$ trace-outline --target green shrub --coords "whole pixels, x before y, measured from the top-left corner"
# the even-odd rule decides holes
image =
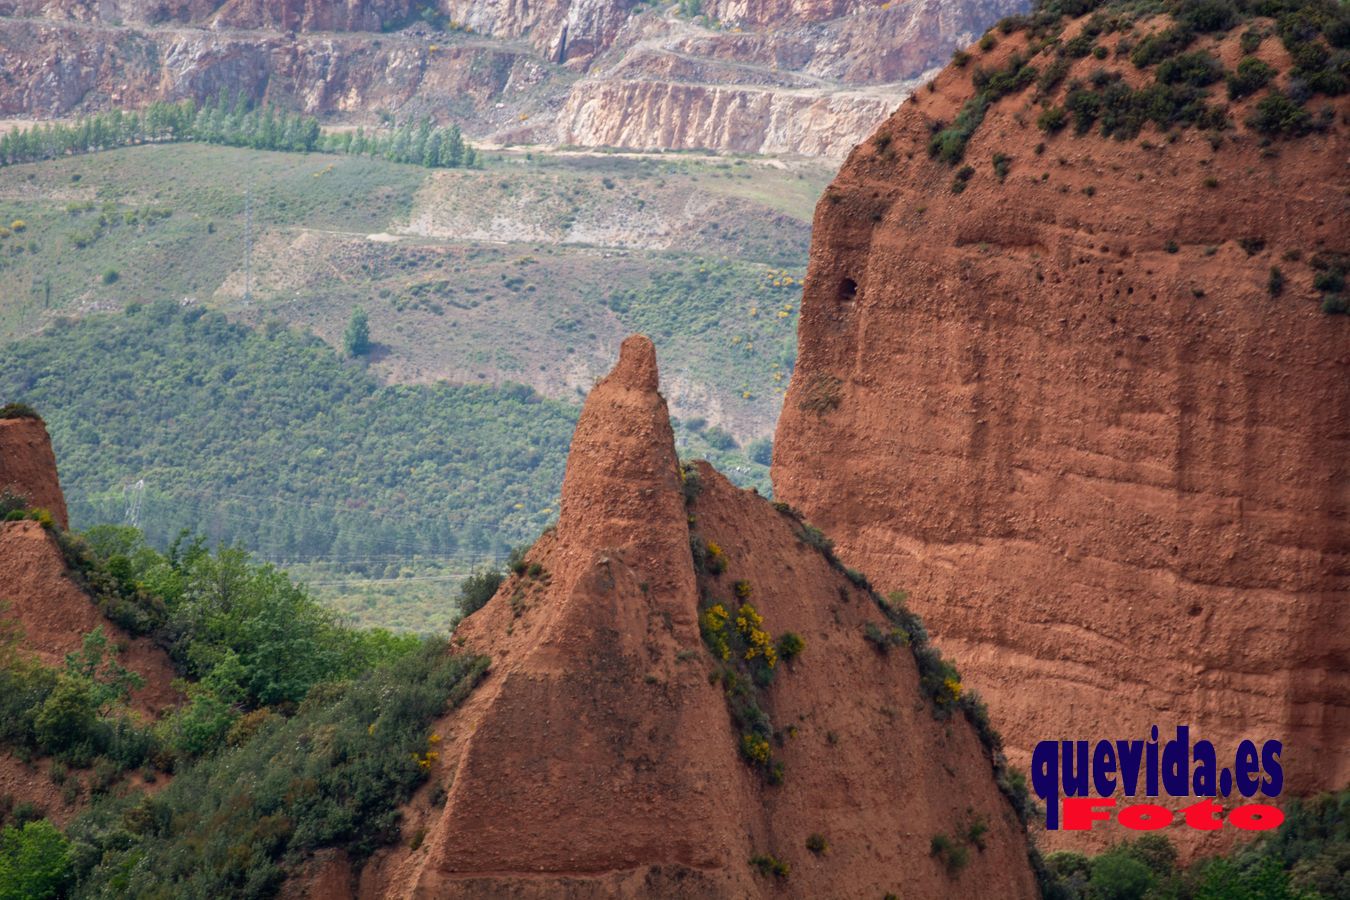
[[[1270,269],[1268,281],[1268,291],[1271,296],[1276,297],[1280,296],[1283,292],[1285,284],[1285,277],[1280,269],[1273,265]]]
[[[1313,284],[1315,289],[1322,292],[1340,292],[1346,287],[1345,274],[1341,269],[1329,268],[1314,274]]]
[[[805,641],[799,634],[789,631],[781,634],[776,645],[779,658],[784,661],[791,661],[802,653],[806,645]]]
[[[1196,51],[1165,60],[1158,66],[1156,74],[1157,81],[1164,84],[1188,84],[1195,87],[1204,87],[1219,81],[1223,76],[1223,68],[1219,60],[1206,51]]]
[[[944,834],[935,834],[930,841],[930,855],[936,857],[943,862],[950,876],[954,877],[969,863],[969,852],[965,846],[956,842]]]
[[[1038,74],[1036,67],[1027,65],[1021,55],[1013,54],[1006,67],[993,73],[978,68],[972,77],[977,93],[962,106],[954,123],[949,128],[939,128],[930,139],[928,149],[930,156],[952,165],[962,161],[967,143],[982,122],[990,104],[1007,95],[1015,93],[1036,82]]]
[[[472,571],[461,584],[457,601],[460,615],[466,617],[482,608],[495,594],[505,577],[500,571],[492,567],[481,567]]]
[[[1086,33],[1081,33],[1065,43],[1063,49],[1065,56],[1076,59],[1086,57],[1092,50],[1094,43],[1094,36]]]
[[[1038,128],[1047,133],[1054,134],[1062,130],[1068,123],[1068,113],[1063,107],[1053,106],[1043,110],[1038,117],[1036,123]]]
[[[701,477],[696,466],[689,464],[682,464],[680,472],[683,492],[686,504],[693,503],[701,493],[702,487]]]
[[[1140,900],[1154,885],[1157,879],[1146,865],[1120,852],[1103,854],[1092,862],[1089,884],[1094,896],[1103,900]]]
[[[1040,93],[1048,96],[1065,78],[1070,68],[1070,64],[1065,58],[1056,58],[1042,71],[1037,80],[1037,88]]]
[[[1189,28],[1179,24],[1145,38],[1134,48],[1130,55],[1131,62],[1138,68],[1146,68],[1178,54],[1191,44],[1195,37],[1194,32]]]
[[[714,426],[704,431],[704,436],[708,443],[716,449],[724,451],[734,449],[739,445],[731,434],[718,426]]]
[[[487,659],[449,653],[444,641],[426,641],[416,650],[351,680],[316,687],[288,721],[275,716],[239,747],[224,750],[179,772],[171,784],[152,797],[137,796],[106,801],[80,816],[68,829],[82,892],[91,896],[255,896],[273,894],[288,871],[323,847],[341,848],[358,864],[379,847],[398,840],[400,807],[425,778],[434,758],[436,741],[426,732],[431,722],[468,695],[487,667]]]
[[[92,759],[96,748],[99,709],[92,686],[85,680],[62,674],[33,719],[33,731],[37,744],[42,748],[61,758],[78,760],[82,764]]]
[[[803,521],[797,531],[798,538],[803,542],[819,550],[832,560],[834,546],[833,541],[818,528]]]
[[[1276,73],[1275,69],[1259,58],[1248,56],[1240,60],[1235,72],[1228,76],[1227,83],[1229,98],[1236,100],[1241,99],[1265,87],[1272,80]]]
[[[750,864],[756,868],[764,876],[771,876],[781,879],[787,879],[790,874],[790,865],[771,854],[756,854],[750,858]]]
[[[885,630],[871,622],[864,624],[864,637],[877,650],[882,653],[888,653],[892,647],[907,646],[909,642],[908,635],[901,629],[897,627],[891,627]]]
[[[818,833],[812,833],[806,840],[806,848],[815,855],[824,855],[828,852],[829,846],[827,839],[822,835]]]
[[[747,455],[751,461],[766,466],[771,465],[772,459],[772,441],[768,438],[757,438],[750,443],[747,447]]]
[[[995,175],[1003,183],[1009,173],[1012,160],[1012,157],[1002,153],[995,153],[992,159],[992,165]]]
[[[1257,105],[1246,123],[1252,128],[1264,134],[1274,137],[1298,137],[1308,134],[1313,128],[1312,118],[1306,109],[1286,95],[1278,91],[1270,91]]]
[[[34,419],[41,421],[41,417],[32,406],[21,402],[11,402],[0,407],[0,419],[19,419],[23,418]]]

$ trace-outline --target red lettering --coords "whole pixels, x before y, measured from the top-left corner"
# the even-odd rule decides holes
[[[1171,824],[1174,818],[1173,813],[1163,806],[1152,804],[1137,804],[1121,808],[1117,819],[1122,826],[1135,830],[1150,831],[1166,827]]]
[[[1110,813],[1095,807],[1112,808],[1116,806],[1116,800],[1109,798],[1100,798],[1079,797],[1062,799],[1063,825],[1064,830],[1091,830],[1093,821],[1109,821]]]
[[[1274,806],[1265,804],[1247,804],[1233,808],[1230,812],[1228,818],[1235,826],[1247,830],[1270,830],[1279,826],[1284,820],[1284,814],[1280,809]]]
[[[1193,828],[1201,830],[1220,830],[1223,826],[1221,815],[1223,811],[1223,807],[1211,799],[1207,798],[1197,803],[1187,807],[1183,811],[1187,825]]]

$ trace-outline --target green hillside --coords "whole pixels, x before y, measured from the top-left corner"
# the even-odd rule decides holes
[[[813,205],[830,173],[827,165],[672,154],[647,156],[499,151],[473,169],[432,169],[361,156],[259,150],[194,143],[162,142],[0,167],[0,340],[32,335],[56,321],[163,299],[191,302],[258,326],[273,319],[317,335],[337,347],[354,305],[368,310],[372,337],[371,372],[390,383],[528,384],[547,397],[575,402],[608,367],[613,349],[631,331],[652,329],[671,381],[668,393],[676,415],[705,417],[747,441],[771,434],[788,376]]]
[[[361,622],[422,631],[441,631],[450,623],[446,597],[470,567],[533,538],[554,519],[577,404],[543,399],[525,386],[385,385],[356,362],[344,360],[317,338],[275,324],[258,329],[231,323],[222,314],[163,301],[53,326],[48,332],[9,344],[0,356],[0,398],[25,401],[42,412],[52,434],[74,526],[137,521],[155,546],[166,547],[182,529],[247,548],[266,559],[290,565],[339,609]],[[738,449],[728,434],[691,419],[677,427],[683,452],[713,459],[741,483],[768,491],[766,446]]]

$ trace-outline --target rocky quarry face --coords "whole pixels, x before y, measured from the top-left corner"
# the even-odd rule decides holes
[[[426,115],[462,123],[471,136],[499,140],[652,149],[710,149],[842,156],[891,112],[922,76],[1000,17],[1025,9],[1026,0],[905,0],[895,3],[800,0],[709,2],[685,9],[648,7],[625,0],[559,0],[535,5],[462,0],[440,3],[227,0],[117,0],[95,3],[84,0],[0,0],[0,49],[7,61],[0,79],[0,116],[68,116],[110,106],[137,107],[153,100],[212,99],[222,91],[355,123],[376,124],[380,110],[402,118]]]
[[[333,860],[298,891],[309,896],[426,897],[690,897],[949,896],[963,884],[997,888],[1000,897],[1035,896],[1024,827],[995,782],[994,757],[960,709],[941,710],[923,693],[914,656],[907,650],[879,653],[864,640],[864,625],[886,621],[870,596],[803,539],[800,522],[753,493],[738,490],[707,465],[680,469],[650,340],[626,340],[618,366],[591,392],[579,421],[567,470],[559,524],[528,552],[526,565],[456,631],[457,652],[486,655],[492,662],[486,679],[462,706],[437,724],[439,760],[404,817],[405,842],[368,863],[355,884],[341,860]],[[805,644],[767,668],[766,656],[742,660],[734,620],[715,620],[719,608],[738,620],[748,614],[766,638],[794,632]],[[929,852],[932,836],[941,832],[968,849],[969,863],[957,874]],[[763,684],[742,678],[755,666],[773,677]],[[718,634],[739,652],[716,653]]]
[[[954,165],[930,155],[930,145],[992,73],[1027,51],[1027,35],[999,36],[999,47],[943,72],[855,150],[818,207],[801,320],[798,362],[776,436],[774,491],[838,541],[840,556],[890,589],[904,588],[972,685],[986,695],[1015,765],[1027,767],[1032,746],[1044,739],[1145,739],[1154,723],[1166,737],[1181,723],[1228,754],[1242,738],[1283,740],[1287,791],[1343,788],[1350,775],[1350,319],[1336,314],[1326,277],[1346,260],[1346,97],[1308,99],[1306,137],[1266,137],[1247,122],[1266,92],[1231,101],[1218,83],[1211,98],[1230,107],[1225,130],[1148,126],[1136,138],[1104,139],[1097,124],[1046,134],[1034,125],[1046,108],[1062,107],[1070,84],[1102,67],[1139,86],[1150,76],[1116,54],[1119,41],[1163,30],[1165,19],[1098,37],[1108,60],[1074,59],[1041,104],[1035,77],[992,102]],[[1196,37],[1188,51],[1210,51],[1231,72],[1242,55],[1239,28]],[[1276,70],[1275,87],[1290,88],[1291,56],[1272,34],[1255,53]],[[1026,60],[1043,74],[1057,57],[1054,44]],[[1131,834],[1098,825],[1098,844]],[[1081,20],[1064,29],[1063,42],[1083,32]]]

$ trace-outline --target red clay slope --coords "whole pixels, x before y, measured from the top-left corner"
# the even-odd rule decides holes
[[[1313,100],[1308,108],[1333,110],[1331,130],[1268,146],[1243,124],[1260,94],[1231,107],[1231,128],[1215,144],[1193,128],[1168,139],[1150,127],[1135,141],[1039,132],[1033,88],[995,102],[965,151],[974,173],[963,193],[951,190],[955,169],[927,156],[928,137],[972,95],[972,72],[999,67],[1026,39],[1014,34],[964,69],[948,67],[931,91],[920,91],[853,154],[817,209],[797,365],[777,433],[774,490],[838,540],[841,556],[889,589],[906,587],[940,642],[989,701],[1014,763],[1023,766],[1040,739],[1146,738],[1149,725],[1191,724],[1227,754],[1241,738],[1284,740],[1287,787],[1297,792],[1344,787],[1350,774],[1350,317],[1321,313],[1309,260],[1320,251],[1345,252],[1349,97]],[[1069,81],[1102,67],[1141,77],[1113,54],[1115,35],[1102,37],[1109,59],[1076,61]],[[1191,50],[1212,49],[1231,71],[1239,55],[1240,27],[1222,40],[1200,37]],[[1278,39],[1269,37],[1258,54],[1285,74],[1292,63]],[[992,170],[998,152],[1013,160],[1005,183]],[[1287,278],[1280,297],[1268,290],[1272,265]],[[1054,47],[1031,61],[1045,69]]]
[[[122,648],[117,662],[142,676],[144,686],[132,694],[132,706],[152,719],[181,697],[171,686],[175,674],[165,653],[145,638],[134,638],[104,617],[89,597],[68,575],[64,556],[52,533],[35,521],[0,522],[0,618],[18,625],[20,630],[19,649],[48,667],[63,667],[66,654],[80,650],[83,636],[101,626],[111,645]]]
[[[68,527],[67,511],[57,472],[56,462],[49,437],[43,422],[40,418],[21,417],[17,418],[0,418],[0,492],[9,491],[26,498],[30,506],[48,510],[62,528]]]
[[[878,654],[862,640],[863,623],[880,619],[875,607],[816,551],[797,539],[793,520],[754,494],[738,491],[706,465],[698,471],[704,490],[687,508],[651,342],[638,336],[625,341],[617,368],[588,397],[573,440],[558,527],[533,546],[527,559],[540,567],[510,578],[486,607],[463,622],[455,641],[493,659],[490,675],[463,706],[439,723],[441,755],[429,784],[406,811],[404,844],[365,867],[358,893],[371,897],[881,897],[884,893],[937,898],[977,886],[1011,898],[1035,895],[1024,830],[994,782],[990,758],[964,718],[938,722],[920,693],[915,664],[909,653]],[[786,783],[772,787],[738,755],[739,738],[697,624],[701,589],[730,602],[731,583],[749,580],[767,629],[800,632],[808,647],[765,691],[769,712],[788,737],[774,752],[786,766]],[[982,849],[956,877],[930,854],[930,839],[979,819],[990,826]],[[691,549],[691,514],[700,536],[723,546],[730,567],[720,578],[697,575]],[[793,867],[786,881],[760,874],[748,860],[770,853]],[[830,852],[816,857],[804,845],[814,831],[828,837]],[[332,891],[334,871],[323,871],[325,890]]]

